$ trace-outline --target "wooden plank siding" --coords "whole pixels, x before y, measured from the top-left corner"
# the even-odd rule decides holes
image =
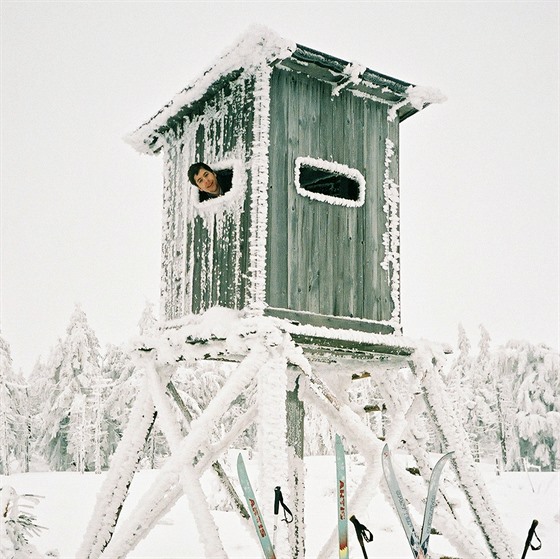
[[[305,314],[359,318],[374,321],[390,320],[393,306],[387,272],[380,267],[384,255],[382,238],[386,225],[386,217],[383,211],[383,185],[385,142],[388,130],[386,105],[353,94],[343,89],[338,96],[332,96],[332,86],[299,73],[274,68],[271,81],[270,126],[269,209],[267,256],[267,302],[271,308],[292,310],[299,320],[305,320]],[[310,199],[297,193],[295,186],[295,159],[300,156],[308,156],[347,165],[360,171],[366,179],[365,205],[357,208],[336,205]]]

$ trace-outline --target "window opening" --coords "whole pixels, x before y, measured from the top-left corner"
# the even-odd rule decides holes
[[[364,204],[365,194],[365,180],[362,174],[357,170],[341,164],[307,157],[300,157],[296,159],[295,179],[297,192],[302,195],[316,200],[338,205],[352,206],[356,207]]]

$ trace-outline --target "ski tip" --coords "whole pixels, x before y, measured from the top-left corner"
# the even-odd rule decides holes
[[[244,462],[243,457],[241,451],[238,455],[237,461],[237,465],[238,469],[239,467],[244,465]]]
[[[335,444],[342,444],[342,440],[339,434],[337,434],[339,433],[335,434]]]
[[[385,443],[382,450],[382,454],[387,455],[389,454],[389,448],[387,443]]]

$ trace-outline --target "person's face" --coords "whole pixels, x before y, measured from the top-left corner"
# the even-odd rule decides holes
[[[194,176],[195,182],[198,188],[203,191],[211,194],[215,194],[219,192],[219,188],[216,175],[215,173],[206,169],[202,168]]]

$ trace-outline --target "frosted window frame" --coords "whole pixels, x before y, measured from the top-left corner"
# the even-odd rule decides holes
[[[302,196],[318,201],[335,205],[349,207],[361,207],[365,202],[366,183],[365,178],[359,170],[340,163],[316,158],[299,156],[295,159],[294,180],[296,188],[296,192]],[[305,167],[314,167],[320,170],[331,172],[344,176],[358,183],[358,199],[354,200],[317,193],[312,192],[302,187],[300,183],[300,170],[302,166]]]

